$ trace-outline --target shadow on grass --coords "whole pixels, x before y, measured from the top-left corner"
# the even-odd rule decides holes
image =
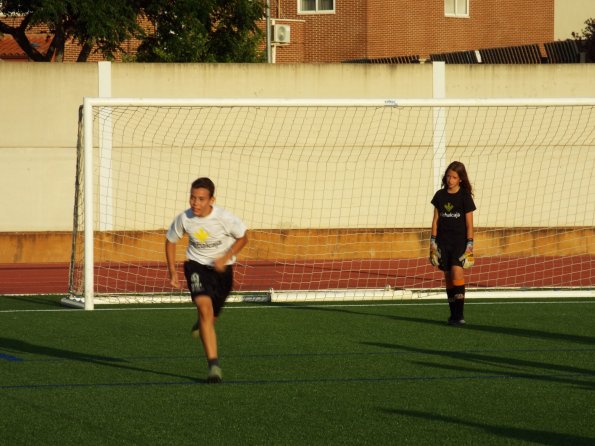
[[[443,327],[449,330],[466,330],[529,338],[537,338],[547,340],[552,340],[569,342],[588,345],[595,345],[595,337],[552,332],[540,330],[511,327],[492,325],[485,325],[470,323],[462,327],[452,327],[447,325],[445,320],[438,321],[434,319],[397,315],[377,314],[370,312],[355,311],[354,307],[343,308],[336,306],[309,306],[311,307],[304,306],[300,307],[294,307],[295,310],[326,311],[331,312],[340,312],[357,315],[382,317],[398,321],[408,322]]]
[[[379,408],[380,411],[388,415],[405,416],[435,422],[440,422],[453,424],[459,426],[465,426],[487,432],[489,434],[507,439],[551,446],[565,445],[582,446],[592,446],[595,442],[595,438],[534,429],[492,425],[475,422],[465,419],[412,410],[393,409],[385,408]]]
[[[422,355],[470,362],[503,368],[505,370],[490,371],[476,367],[463,367],[440,363],[432,363],[424,361],[414,361],[414,363],[431,368],[439,368],[468,373],[481,374],[490,373],[518,378],[558,382],[581,386],[587,390],[595,390],[595,382],[573,379],[578,376],[595,377],[595,370],[571,366],[560,365],[528,360],[468,351],[449,351],[408,346],[404,345],[372,342],[363,342],[361,344],[394,350],[400,352],[404,351]],[[551,374],[543,374],[544,370]],[[528,371],[533,368],[534,372]]]
[[[137,367],[132,365],[126,359],[97,355],[92,355],[85,353],[34,344],[27,342],[15,339],[0,337],[0,351],[12,353],[11,360],[18,362],[20,359],[17,354],[22,353],[39,355],[102,366],[131,371],[178,378],[184,379],[196,382],[205,382],[197,378]]]
[[[35,306],[49,306],[53,308],[66,308],[60,304],[60,300],[63,296],[50,295],[44,296],[32,296],[22,295],[16,296],[6,295],[2,295],[0,298],[3,301],[9,301],[16,302],[24,305],[19,305],[19,309],[26,306],[28,309],[29,304],[35,304]]]

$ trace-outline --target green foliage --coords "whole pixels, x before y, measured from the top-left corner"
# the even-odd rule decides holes
[[[589,18],[584,22],[586,26],[581,33],[577,33],[573,32],[572,35],[579,45],[580,50],[586,53],[587,62],[595,63],[595,19]]]
[[[9,16],[22,16],[22,23],[12,26],[0,21],[0,33],[12,35],[29,58],[34,61],[62,61],[66,42],[72,38],[82,46],[77,61],[86,61],[92,51],[100,51],[106,59],[112,59],[125,41],[132,38],[140,38],[142,43],[136,60],[144,62],[252,62],[263,61],[263,55],[260,49],[263,34],[257,24],[264,16],[264,2],[249,0],[115,0],[105,1],[83,0],[9,0],[0,2],[0,13]],[[53,39],[47,53],[42,53],[29,41],[28,30],[37,25],[45,25]],[[155,32],[144,33],[137,20],[142,15],[146,16],[154,26]]]
[[[259,47],[262,40],[262,32],[256,24],[264,15],[264,2],[247,0],[156,0],[147,5],[145,12],[155,28],[155,33],[146,37],[138,50],[137,60],[141,62],[256,62],[264,60]]]
[[[73,39],[82,46],[77,61],[86,61],[95,45],[108,59],[112,58],[123,42],[132,37],[142,35],[142,31],[136,20],[144,2],[140,0],[113,0],[107,1],[79,0],[10,0],[0,2],[0,12],[8,16],[23,16],[21,25],[10,26],[0,21],[0,32],[12,35],[32,61],[62,61],[66,40]],[[30,43],[27,32],[34,25],[46,25],[52,37],[52,42],[46,54],[41,53]]]

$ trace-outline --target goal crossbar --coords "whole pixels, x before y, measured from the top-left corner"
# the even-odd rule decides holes
[[[122,98],[84,97],[83,106],[85,110],[94,107],[125,106],[141,106],[154,107],[165,106],[194,107],[292,107],[390,107],[493,107],[522,106],[526,107],[549,106],[573,106],[577,105],[590,106],[595,105],[595,98],[588,97],[570,98],[398,98],[363,99],[359,98],[252,98]]]

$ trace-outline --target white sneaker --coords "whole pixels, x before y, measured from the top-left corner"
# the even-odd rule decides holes
[[[222,381],[222,371],[220,367],[216,365],[214,365],[209,368],[209,373],[207,378],[207,382],[210,383],[221,383]]]

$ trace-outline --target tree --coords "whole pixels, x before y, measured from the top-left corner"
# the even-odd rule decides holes
[[[143,6],[144,0],[111,0],[107,1],[81,0],[1,0],[0,5],[0,12],[6,16],[22,18],[16,25],[10,26],[8,21],[0,21],[0,33],[11,35],[31,60],[41,62],[54,60],[59,62],[63,61],[65,43],[70,39],[80,44],[81,48],[77,58],[78,62],[86,61],[94,48],[108,59],[113,59],[123,42],[132,37],[139,37],[143,35],[142,30],[136,21]],[[51,40],[51,44],[45,54],[39,52],[29,39],[28,33],[35,26],[47,26]]]
[[[257,62],[264,61],[262,47],[263,31],[257,26],[265,15],[264,2],[257,0],[151,0],[145,10],[145,14],[155,27],[155,33],[145,37],[138,50],[136,60],[140,62]]]
[[[581,34],[572,32],[572,36],[577,42],[581,51],[586,52],[586,61],[595,63],[595,19],[589,18],[584,22],[586,26],[583,30]]]

